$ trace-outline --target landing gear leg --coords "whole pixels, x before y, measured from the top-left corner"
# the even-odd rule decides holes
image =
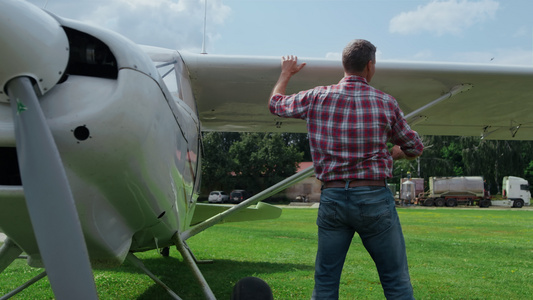
[[[191,269],[201,286],[205,296],[207,300],[216,299],[207,282],[203,276],[196,263],[196,259],[194,258],[185,242],[180,237],[179,233],[175,233],[172,239],[178,250],[181,254],[185,261]]]
[[[18,258],[22,251],[11,239],[7,238],[4,243],[0,249],[0,274],[4,270],[17,258]]]
[[[186,249],[190,254],[194,260],[196,264],[210,264],[214,262],[213,260],[198,260],[186,242],[187,241],[183,241],[184,246]]]
[[[128,253],[127,257],[128,261],[129,261],[137,267],[144,271],[154,282],[158,284],[166,290],[173,299],[178,300],[183,300],[176,294],[158,278],[146,268],[142,261],[136,257],[133,253]]]

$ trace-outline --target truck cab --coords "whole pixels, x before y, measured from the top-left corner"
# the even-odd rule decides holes
[[[513,176],[507,176],[503,178],[502,187],[502,195],[503,201],[492,201],[492,205],[503,205],[515,207],[520,208],[525,205],[530,205],[531,194],[529,189],[529,185],[528,181],[522,178]]]

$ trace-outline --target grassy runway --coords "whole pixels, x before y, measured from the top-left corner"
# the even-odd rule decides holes
[[[533,210],[519,209],[498,210],[494,209],[426,208],[398,208],[406,240],[412,282],[416,299],[532,299],[533,291]],[[313,275],[316,246],[316,209],[304,208],[295,209],[287,208],[279,219],[263,221],[220,224],[190,239],[188,243],[198,259],[215,261],[210,264],[201,264],[200,268],[218,299],[229,299],[233,285],[241,278],[248,276],[257,276],[269,283],[276,299],[309,299],[313,285]],[[95,270],[95,277],[100,299],[170,299],[166,292],[130,264],[126,262],[121,268],[110,270]],[[372,261],[357,236],[353,241],[341,279],[341,299],[384,299],[379,280]],[[169,258],[161,258],[155,250],[137,254],[147,267],[184,299],[203,299],[202,295],[178,252],[173,248]],[[40,272],[27,266],[25,261],[18,261],[0,274],[0,294],[4,294]],[[11,299],[50,299],[54,298],[46,278]]]

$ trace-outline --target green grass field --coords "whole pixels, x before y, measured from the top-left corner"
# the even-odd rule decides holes
[[[533,210],[518,209],[432,208],[398,208],[405,236],[412,281],[416,299],[533,299]],[[188,243],[198,259],[213,260],[212,264],[201,264],[200,268],[218,299],[229,299],[233,285],[241,278],[248,276],[257,276],[269,283],[276,299],[310,299],[313,283],[314,262],[316,247],[316,209],[302,208],[286,208],[280,219],[263,221],[220,224],[190,239]],[[130,264],[126,262],[121,268],[110,270],[95,270],[95,277],[100,299],[170,299],[166,292]],[[357,236],[353,242],[344,269],[340,288],[341,299],[384,299],[378,276],[372,261]],[[161,258],[155,250],[138,254],[147,267],[184,299],[203,299],[202,294],[178,252],[172,248],[170,258]],[[27,266],[21,259],[0,274],[0,294],[4,294],[40,272]],[[54,298],[46,278],[11,299],[50,299]]]

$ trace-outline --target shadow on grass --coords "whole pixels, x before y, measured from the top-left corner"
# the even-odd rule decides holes
[[[203,264],[197,264],[217,299],[230,299],[231,293],[234,285],[241,279],[248,276],[255,276],[260,278],[265,274],[291,272],[296,270],[308,272],[314,272],[314,266],[302,264],[261,262],[252,262],[228,260],[215,260],[211,263]],[[182,299],[205,299],[202,289],[192,272],[185,262],[178,258],[172,257],[153,258],[141,259],[146,267]],[[172,299],[164,289],[155,283],[143,293],[137,298],[138,300],[159,299]],[[126,272],[146,275],[139,269],[128,262],[119,268],[105,271],[120,272]]]

